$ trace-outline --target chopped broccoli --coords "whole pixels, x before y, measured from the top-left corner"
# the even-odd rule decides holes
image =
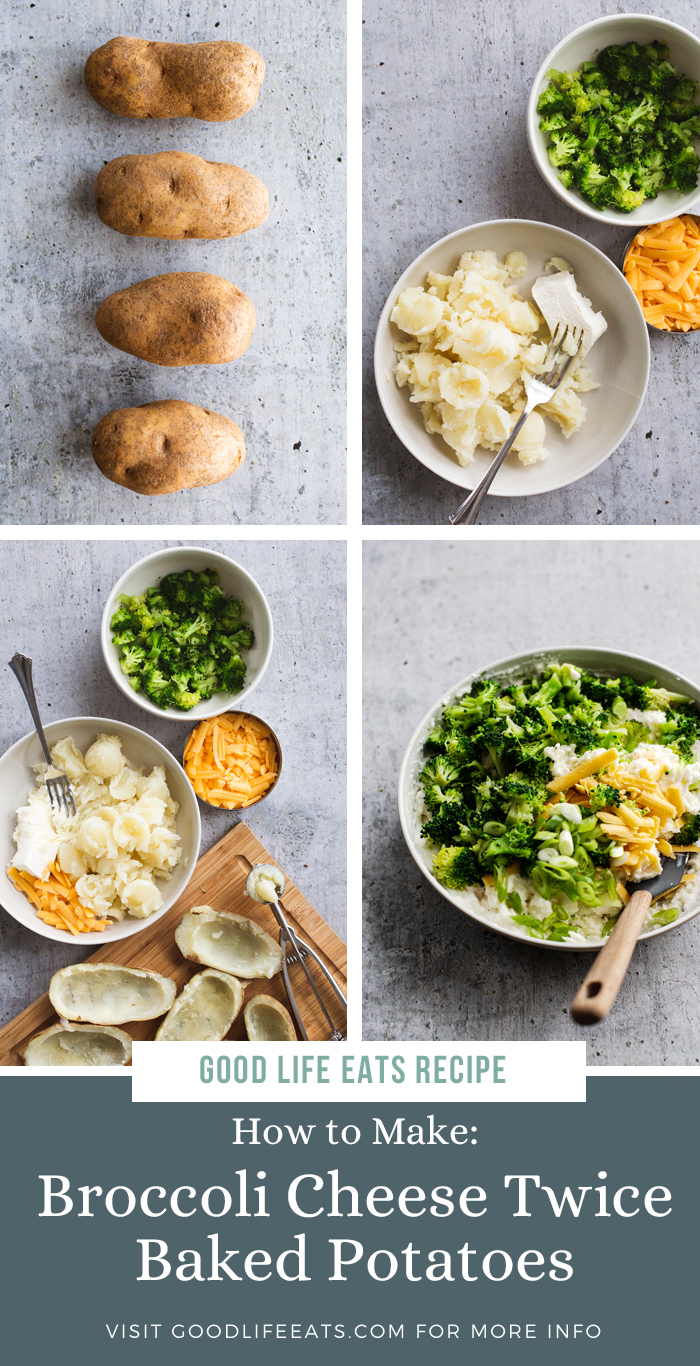
[[[667,47],[658,41],[648,44],[611,45],[599,53],[595,62],[585,62],[579,72],[548,72],[549,83],[538,99],[541,130],[549,136],[548,155],[566,188],[576,187],[587,201],[602,210],[609,206],[627,213],[663,189],[675,188],[680,195],[696,189],[700,162],[690,142],[700,136],[700,108],[696,103],[698,82],[677,73],[667,59]]]
[[[433,871],[438,881],[447,887],[453,889],[458,889],[479,884],[482,878],[478,862],[471,850],[461,846],[452,847],[444,846],[433,856]]]
[[[629,676],[622,676],[619,681],[620,691],[629,707],[642,710],[658,710],[667,711],[670,707],[684,706],[692,703],[692,699],[685,694],[673,693],[657,686],[654,680],[649,680],[644,683],[638,683]]]
[[[683,845],[700,843],[700,815],[690,815],[686,814],[681,830],[671,836],[670,840],[671,844],[678,844]]]
[[[135,691],[142,691],[158,706],[190,710],[202,698],[209,699],[216,691],[239,692],[243,686],[247,669],[240,652],[250,649],[254,642],[253,631],[243,619],[244,604],[234,599],[227,599],[219,584],[216,570],[172,572],[140,597],[122,595],[111,620],[112,642],[121,650],[120,665]]]
[[[589,803],[591,810],[596,812],[605,807],[619,807],[621,799],[619,789],[599,782],[590,795],[590,799]]]

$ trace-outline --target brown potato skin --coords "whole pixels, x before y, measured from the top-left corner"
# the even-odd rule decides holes
[[[172,367],[228,363],[243,355],[251,341],[256,321],[255,309],[250,299],[227,279],[202,272],[174,272],[149,278],[111,295],[99,305],[95,319],[97,328],[103,338],[116,348],[157,365]]]
[[[207,161],[196,155],[173,151],[151,154],[125,155],[112,160],[100,170],[95,182],[95,202],[98,215],[106,225],[125,235],[166,239],[202,238],[211,240],[236,236],[264,223],[269,213],[269,200],[266,188],[254,175],[233,165]]]
[[[173,493],[185,489],[212,485],[229,477],[245,459],[245,446],[242,433],[235,423],[228,418],[180,400],[161,400],[108,413],[97,425],[92,434],[92,453],[97,466],[108,479],[139,494],[150,496]]]
[[[193,117],[212,122],[228,121],[242,116],[255,104],[265,72],[265,64],[259,53],[245,45],[225,40],[189,44],[150,41],[134,37],[116,37],[91,53],[86,63],[84,77],[89,92],[100,105],[115,114],[135,118]]]

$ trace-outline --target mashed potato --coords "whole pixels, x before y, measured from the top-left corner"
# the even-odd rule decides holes
[[[439,434],[453,450],[461,466],[471,463],[478,445],[494,452],[499,450],[527,402],[523,380],[540,371],[550,335],[535,304],[522,300],[511,281],[523,275],[528,261],[521,251],[510,252],[502,265],[493,251],[464,253],[453,276],[429,273],[426,287],[407,288],[401,293],[390,319],[413,339],[394,344],[399,357],[394,374],[398,385],[411,388],[411,402],[419,405],[427,432]],[[555,420],[567,437],[580,430],[586,412],[577,394],[599,387],[589,376],[585,361],[574,361],[551,402],[529,415],[513,446],[525,466],[547,458],[545,412]],[[567,265],[557,260],[555,268]]]
[[[41,879],[54,860],[74,884],[81,903],[106,919],[121,920],[127,914],[144,919],[159,909],[164,902],[155,880],[170,880],[172,870],[181,860],[180,840],[174,828],[179,805],[170,795],[163,766],[155,766],[149,775],[131,765],[122,752],[121,740],[117,736],[99,735],[83,756],[71,737],[64,738],[50,751],[54,764],[65,772],[70,781],[76,808],[75,817],[51,806],[45,783],[46,764],[36,765],[37,786],[28,796],[27,805],[18,811],[14,837],[18,850],[12,866]]]

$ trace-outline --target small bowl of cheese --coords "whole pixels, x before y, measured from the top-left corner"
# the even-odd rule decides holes
[[[232,810],[244,809],[260,803],[270,794],[278,782],[282,765],[281,748],[276,735],[262,719],[249,713],[230,711],[201,721],[189,734],[184,751],[183,766],[196,794],[205,804],[219,809]]]
[[[700,329],[700,218],[689,214],[683,214],[640,230],[629,243],[624,253],[623,268],[625,277],[635,294],[648,326],[654,330],[681,334]]]

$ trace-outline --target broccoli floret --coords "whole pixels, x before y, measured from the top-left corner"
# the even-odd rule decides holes
[[[661,710],[666,711],[671,707],[692,705],[692,699],[687,695],[672,692],[657,686],[655,680],[649,680],[645,683],[639,683],[629,676],[622,676],[619,681],[620,691],[627,705],[633,708],[643,710]]]
[[[441,755],[430,759],[423,769],[420,775],[420,780],[424,787],[437,785],[442,791],[459,783],[459,771],[446,756]]]
[[[145,649],[139,645],[127,645],[122,651],[120,659],[120,665],[122,672],[128,675],[132,674],[136,674],[140,672],[147,658]]]
[[[460,831],[464,829],[472,815],[464,804],[454,804],[448,803],[442,805],[440,809],[432,813],[430,819],[423,824],[421,830],[422,838],[436,845],[452,845],[463,838]]]
[[[547,132],[552,132],[566,128],[569,120],[564,113],[558,111],[556,112],[550,112],[545,114],[540,121],[539,126],[542,131]]]
[[[700,739],[700,714],[694,707],[675,710],[670,713],[664,725],[660,728],[659,737],[660,742],[667,745],[688,762],[694,759],[693,744]]]
[[[614,192],[614,185],[611,185],[610,178],[595,160],[581,157],[574,170],[574,174],[579,188],[584,196],[596,204],[603,204]]]
[[[700,814],[692,815],[685,814],[683,827],[669,838],[671,843],[680,845],[693,844],[700,842]]]
[[[463,695],[455,706],[446,710],[445,717],[451,725],[463,726],[478,723],[488,718],[491,714],[492,706],[500,691],[500,685],[497,680],[479,679],[472,686],[470,693]]]
[[[558,81],[563,78],[563,74],[553,70],[548,73],[550,83],[539,97],[537,109],[540,114],[546,117],[556,114],[560,114],[568,118],[574,113],[575,103],[566,93],[559,89]]]
[[[574,133],[557,131],[552,135],[548,150],[549,161],[556,167],[560,167],[572,162],[580,154],[581,148],[580,142]]]
[[[690,138],[700,138],[700,113],[695,111],[692,115],[685,119],[678,125],[683,133]]]
[[[696,189],[698,169],[700,161],[692,146],[686,146],[672,161],[669,170],[669,182],[681,193],[686,193]]]
[[[427,748],[434,752],[444,753],[446,748],[446,741],[449,733],[442,727],[438,725],[433,730],[426,739],[425,744]]]
[[[669,95],[670,108],[674,109],[677,104],[687,104],[696,101],[698,90],[698,82],[684,76],[678,80]]]
[[[481,842],[479,852],[482,860],[490,869],[496,862],[506,865],[516,859],[522,859],[528,863],[536,857],[539,848],[533,841],[533,825],[523,824],[508,827],[505,833]]]
[[[438,881],[448,888],[459,889],[480,883],[482,876],[478,861],[473,852],[462,846],[451,847],[444,846],[433,856],[433,872]]]
[[[617,788],[599,782],[590,795],[589,805],[591,810],[596,812],[605,807],[619,807],[621,800],[620,793]]]
[[[577,723],[566,717],[561,723],[558,729],[561,743],[574,745],[577,751],[581,753],[599,747],[599,734],[588,725]]]
[[[665,188],[666,178],[666,172],[661,166],[654,165],[655,155],[651,154],[645,161],[638,159],[633,163],[633,174],[636,182],[644,192],[646,198],[651,199],[656,197],[660,189]],[[656,154],[662,160],[661,153]]]

